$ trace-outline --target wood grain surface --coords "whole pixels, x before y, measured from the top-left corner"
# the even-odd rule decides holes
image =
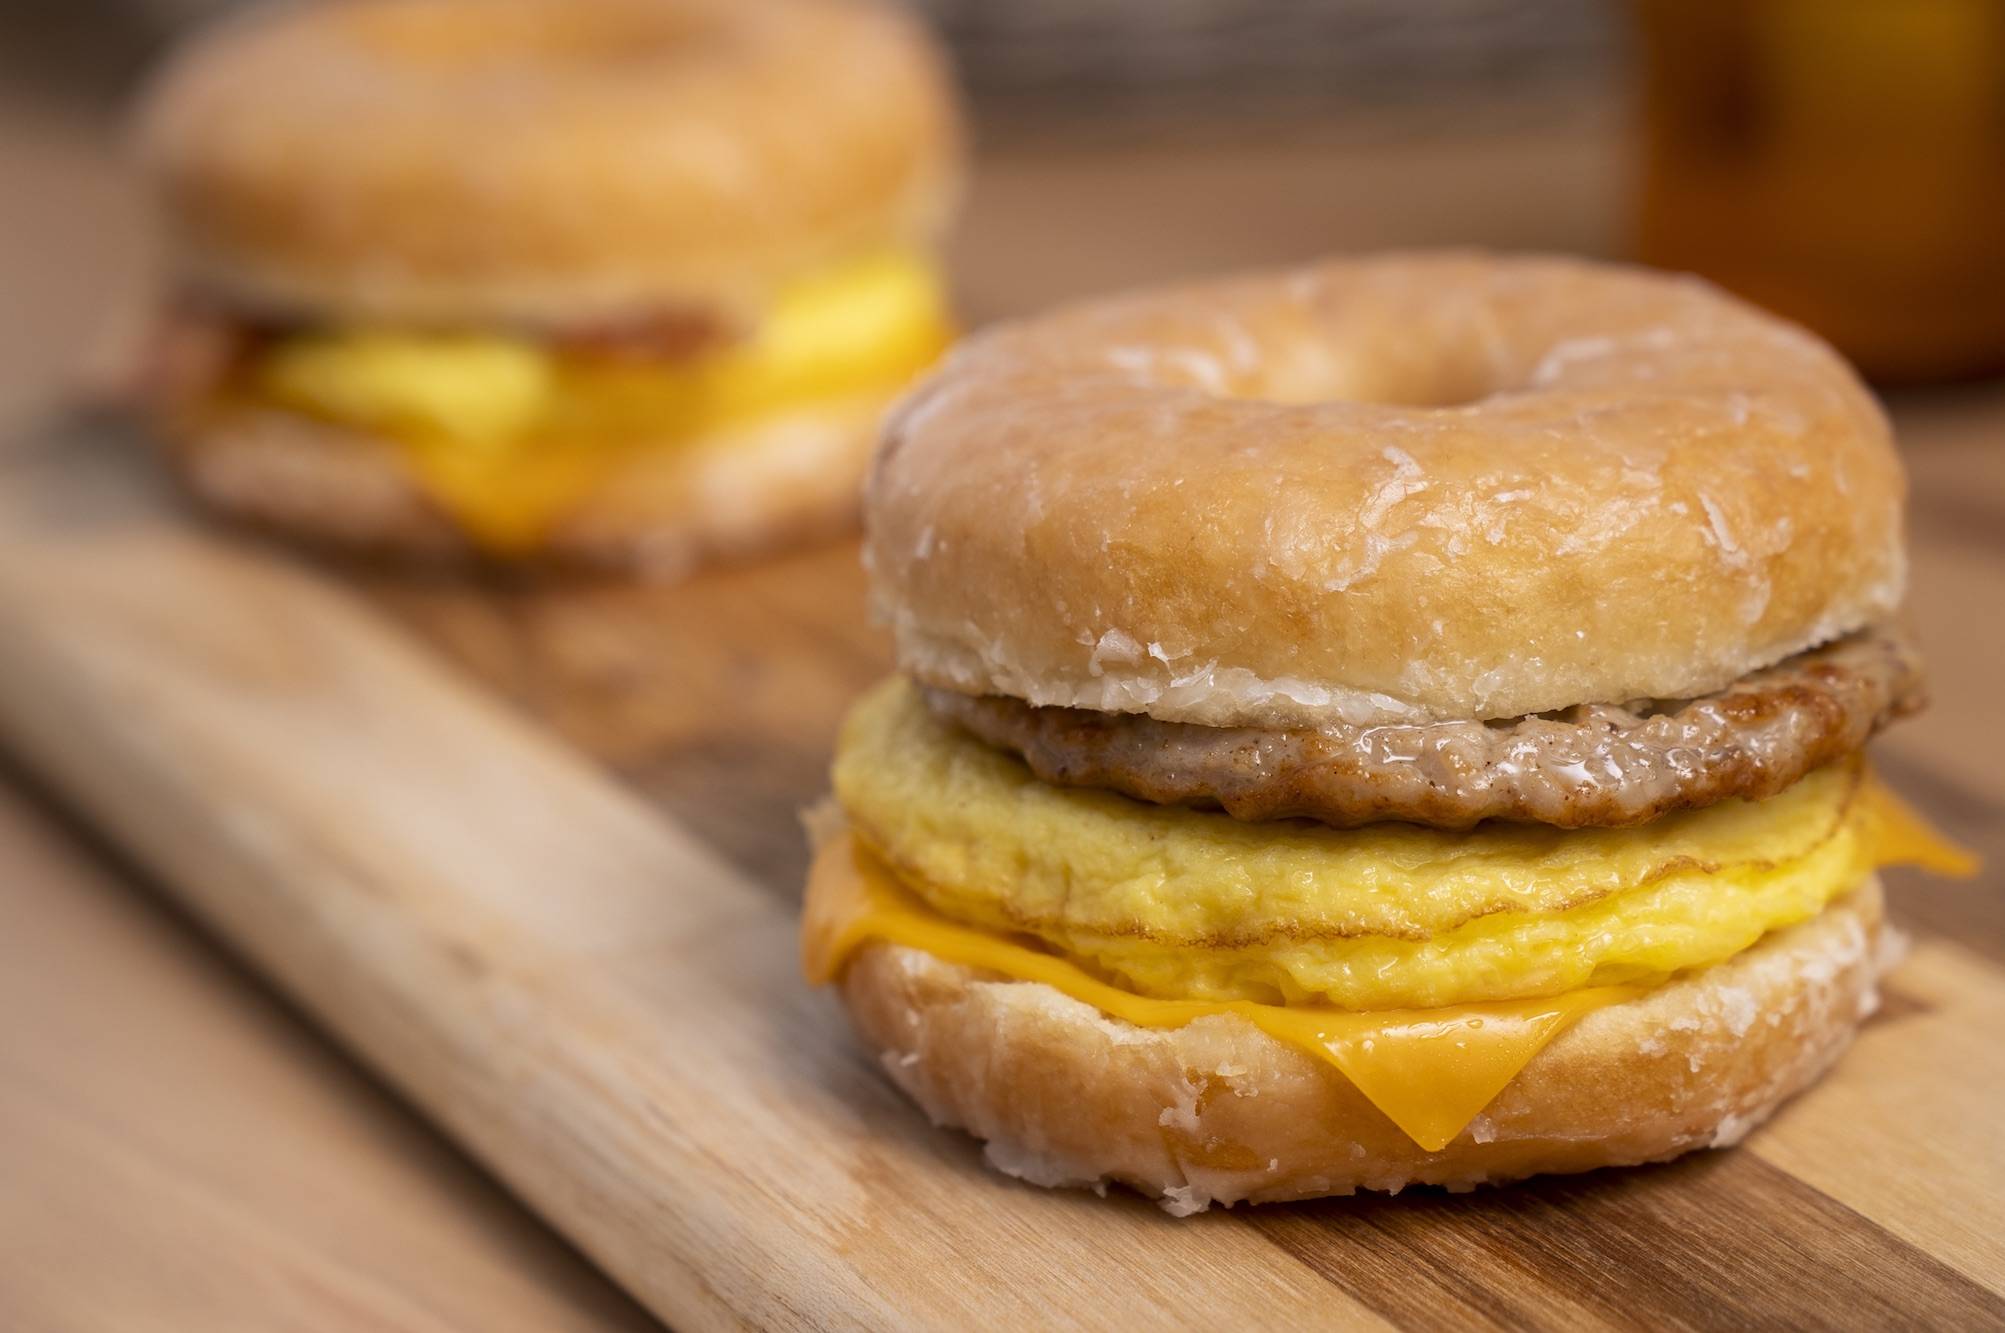
[[[44,802],[0,803],[0,848],[6,848],[4,929],[0,929],[0,1012],[10,1017],[0,1056],[0,1327],[21,1333],[169,1329],[256,1333],[365,1328],[410,1333],[642,1330],[656,1323],[437,1133],[430,1131],[188,922],[170,898],[147,892],[143,871],[105,855],[97,837]]]
[[[32,420],[0,445],[0,727],[8,747],[158,873],[166,890],[623,1283],[678,1326],[1000,1325],[2005,1327],[2005,796],[1999,667],[2005,652],[2005,394],[1973,389],[1894,403],[1916,481],[1914,607],[1930,649],[1937,704],[1877,747],[1894,780],[1988,861],[1977,885],[1889,877],[1917,947],[1848,1060],[1740,1149],[1661,1167],[1454,1196],[1429,1192],[1168,1220],[1137,1199],[1045,1194],[987,1175],[966,1141],[927,1128],[854,1049],[829,1003],[794,980],[790,923],[805,855],[795,812],[817,794],[839,710],[886,662],[865,624],[853,548],[839,546],[666,589],[410,580],[300,562],[259,542],[202,533],[159,487],[116,422],[76,416]],[[166,908],[142,906],[23,822],[5,869],[45,888],[4,900],[23,916],[1,932],[0,1322],[12,1327],[229,1327],[600,1327],[638,1322],[492,1196],[497,1192],[380,1098],[358,1103],[339,1056],[311,1049],[282,1077],[253,1065],[238,1037],[291,1025],[188,940]],[[1454,241],[1606,251],[1618,211],[1612,135],[1601,131],[1345,150],[1239,144],[986,148],[957,264],[965,306],[978,320],[1137,280],[1369,245]],[[133,287],[135,216],[99,148],[22,139],[79,188],[21,190],[28,228],[3,250],[21,316],[0,330],[0,354],[41,384],[106,293]],[[13,376],[0,408],[22,414]]]
[[[137,866],[52,801],[31,772],[0,755],[0,1328],[10,1333],[120,1333],[161,1328],[253,1333],[360,1328],[396,1333],[624,1330],[660,1325],[410,1108],[216,943]],[[15,76],[44,55],[13,29],[35,6],[0,7],[0,287],[8,304],[0,339],[0,437],[118,370],[122,311],[148,290],[146,217],[111,139],[116,123],[40,81]],[[105,13],[72,5],[80,30],[104,31]]]
[[[1328,1325],[2005,1326],[2005,1153],[1995,1129],[2005,1074],[2004,819],[1991,748],[2005,738],[1989,695],[1999,650],[2005,460],[1966,402],[1940,426],[1924,402],[1906,412],[1917,480],[1916,610],[1936,647],[1937,709],[1882,745],[1883,763],[1937,817],[1990,858],[1982,884],[1942,886],[1897,876],[1896,905],[1917,946],[1849,1060],[1736,1152],[1463,1196],[1428,1193],[1168,1219],[1138,1199],[1041,1192],[986,1174],[968,1142],[926,1127],[853,1048],[830,1003],[795,979],[791,921],[804,854],[795,815],[820,792],[828,742],[845,701],[886,664],[862,617],[853,548],[840,546],[667,589],[409,581],[305,565],[263,545],[193,528],[113,422],[74,417],[8,449],[0,489],[0,723],[15,748],[161,875],[192,909],[655,1311],[680,1326]]]

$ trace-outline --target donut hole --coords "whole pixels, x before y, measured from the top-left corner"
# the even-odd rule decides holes
[[[1290,405],[1349,403],[1418,409],[1451,409],[1475,405],[1513,386],[1489,358],[1421,345],[1354,347],[1332,344],[1270,361],[1238,397]]]
[[[1458,410],[1531,385],[1538,360],[1496,338],[1495,321],[1458,311],[1448,318],[1427,319],[1425,311],[1395,320],[1377,309],[1316,312],[1321,317],[1265,323],[1230,309],[1225,320],[1209,319],[1162,337],[1142,331],[1114,346],[1109,359],[1123,371],[1160,384],[1195,389],[1220,398],[1295,406],[1354,404],[1418,410]]]
[[[1491,368],[1446,362],[1378,365],[1360,369],[1343,388],[1342,400],[1381,406],[1427,409],[1450,409],[1475,405],[1494,395],[1502,387]]]

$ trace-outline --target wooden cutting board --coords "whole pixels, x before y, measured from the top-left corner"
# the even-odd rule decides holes
[[[1139,1198],[1039,1191],[986,1173],[968,1140],[926,1126],[854,1046],[831,1000],[797,980],[792,925],[805,854],[796,812],[821,792],[826,751],[845,701],[886,667],[883,646],[864,624],[853,547],[839,547],[665,589],[416,582],[308,564],[253,540],[203,530],[163,490],[117,423],[79,414],[0,447],[0,736],[150,867],[212,928],[654,1310],[678,1327],[1690,1326],[2005,1327],[2005,798],[1993,664],[2005,658],[2005,404],[1965,402],[1955,413],[1917,408],[1917,610],[1937,650],[1938,710],[1880,747],[1893,780],[1990,862],[1977,886],[1896,877],[1896,909],[1917,945],[1849,1059],[1740,1148],[1653,1167],[1453,1196],[1432,1191],[1170,1218]]]

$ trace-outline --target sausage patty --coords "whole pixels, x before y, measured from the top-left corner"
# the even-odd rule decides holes
[[[1904,630],[1877,625],[1751,674],[1715,694],[1688,700],[1594,704],[1512,719],[1269,731],[1162,721],[1142,715],[1029,705],[1015,698],[926,690],[929,706],[990,744],[1019,753],[1040,779],[1062,785],[1105,788],[1154,803],[1220,808],[1243,821],[1305,816],[1340,828],[1391,819],[1456,829],[1494,818],[1567,827],[1625,825],[1732,797],[1769,797],[1815,768],[1854,752],[1886,721],[1918,710],[1924,702],[1920,656]]]

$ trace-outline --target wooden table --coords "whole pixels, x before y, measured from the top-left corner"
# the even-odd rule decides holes
[[[647,1317],[242,970],[11,769],[0,792],[0,1323],[58,1328],[330,1326],[537,1328],[642,1325]],[[844,699],[883,666],[883,648],[858,619],[859,578],[835,573],[826,552],[708,577],[679,589],[512,590],[367,578],[370,595],[495,688],[607,762],[759,882],[791,894],[802,853],[780,830],[819,788],[829,732]],[[1605,135],[1573,124],[1471,142],[1366,144],[1298,135],[1265,147],[1178,151],[1162,144],[997,148],[985,158],[959,263],[968,309],[981,318],[1147,277],[1365,245],[1460,240],[1605,251],[1616,220]],[[1939,705],[1881,747],[1892,776],[1991,858],[1985,887],[1902,884],[1896,913],[1922,936],[1930,970],[1900,978],[1888,1022],[1928,1009],[1947,969],[2005,967],[2005,785],[1994,757],[2005,733],[1990,687],[2005,644],[2005,395],[1975,390],[1896,403],[1917,480],[1915,610],[1932,645]],[[1828,1125],[1829,1158],[1722,1176],[1701,1161],[1606,1206],[1564,1184],[1525,1195],[1526,1206],[1586,1209],[1660,1305],[1677,1294],[1649,1248],[1666,1224],[1683,1223],[1701,1255],[1709,1208],[1767,1218],[1778,1272],[1798,1243],[1828,1235],[1867,1273],[1942,1283],[1961,1300],[1939,1308],[1996,1314],[2005,1275],[1988,1266],[1994,1246],[1948,1212],[1904,1206],[1922,1182],[1848,1172],[1846,1125]],[[48,410],[62,373],[101,330],[79,312],[108,310],[141,270],[127,202],[98,135],[33,116],[0,129],[0,181],[33,212],[0,255],[0,289],[30,295],[7,329],[0,410],[15,417]],[[1477,1261],[1505,1271],[1532,1235],[1505,1225],[1488,1251],[1444,1253],[1441,1284],[1418,1292],[1373,1265],[1369,1240],[1425,1246],[1421,1211],[1372,1203],[1342,1238],[1304,1209],[1273,1213],[1260,1224],[1272,1240],[1391,1319],[1480,1312],[1458,1298],[1453,1266]],[[676,636],[738,619],[799,637],[747,658],[725,697],[710,674],[677,671]],[[1972,1026],[1913,1058],[1997,1064],[1994,1030]],[[1581,1267],[1570,1303],[1500,1313],[1618,1318]],[[750,713],[768,743],[750,757],[718,728]],[[1594,1257],[1546,1256],[1552,1272]],[[1921,1134],[1932,1108],[1908,1107]]]
[[[0,1328],[45,1330],[376,1328],[404,1330],[647,1328],[652,1319],[197,929],[13,765],[0,757]],[[130,322],[123,317],[147,270],[139,217],[103,120],[84,109],[19,100],[0,87],[0,190],[8,220],[0,230],[0,292],[7,293],[8,317],[0,322],[0,422],[27,422],[98,379]]]

